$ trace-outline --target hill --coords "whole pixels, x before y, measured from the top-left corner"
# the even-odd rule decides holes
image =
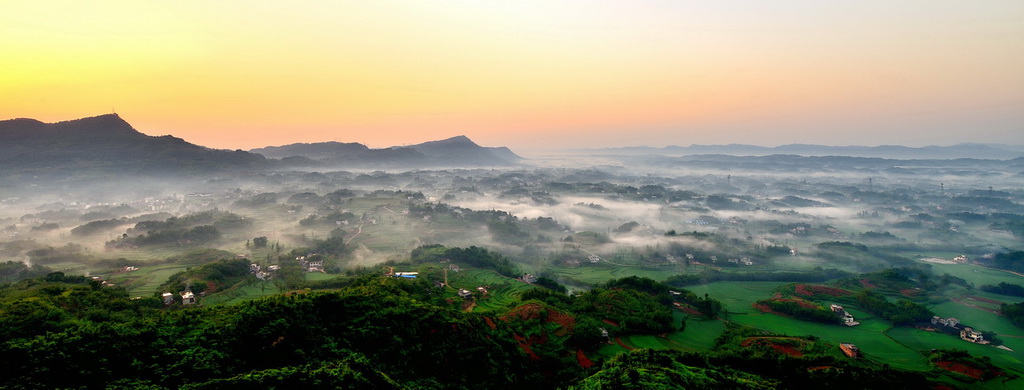
[[[480,167],[512,165],[521,158],[506,147],[482,147],[463,135],[447,139],[427,142],[409,146],[398,146],[381,149],[372,149],[362,144],[356,143],[325,142],[319,143],[301,143],[252,149],[251,152],[261,154],[269,158],[281,159],[287,161],[296,157],[313,160],[316,164],[311,164],[306,160],[307,165],[320,165],[354,167],[395,168],[409,167],[413,168],[434,167]]]
[[[643,349],[605,354],[611,346],[602,331],[606,327],[618,341],[629,318],[605,319],[608,305],[634,308],[631,315],[643,315],[642,306],[667,306],[669,289],[649,279],[631,278],[612,281],[581,303],[560,292],[533,290],[532,298],[493,312],[465,312],[438,282],[367,274],[352,278],[349,284],[329,291],[300,291],[227,306],[163,305],[160,297],[131,298],[121,287],[105,287],[90,278],[57,273],[0,286],[0,345],[2,388],[161,389],[335,388],[460,389],[646,389],[653,388],[720,389],[827,388],[850,389],[875,388],[942,389],[939,375],[900,370],[866,359],[846,359],[833,343],[733,326],[716,339],[712,350],[700,353]],[[991,367],[966,353],[953,351],[934,358],[940,363]]]
[[[32,119],[17,119],[0,121],[0,170],[7,170],[21,174],[49,174],[68,175],[88,173],[149,174],[155,173],[174,174],[188,174],[258,168],[266,166],[269,162],[263,156],[242,151],[215,150],[189,143],[181,139],[168,135],[156,137],[140,133],[115,113],[55,123],[45,123]]]
[[[1015,146],[980,144],[961,144],[949,146],[936,146],[912,147],[893,145],[867,146],[834,146],[803,144],[790,144],[773,147],[739,144],[711,145],[669,146],[661,148],[642,146],[588,150],[587,153],[602,153],[622,155],[665,155],[670,156],[712,154],[736,156],[764,156],[780,154],[803,156],[843,156],[900,159],[934,159],[939,160],[968,158],[981,159],[1012,159],[1024,156],[1024,151]]]

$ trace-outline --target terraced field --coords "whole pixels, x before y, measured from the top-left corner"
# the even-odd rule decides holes
[[[140,267],[137,271],[121,274],[116,274],[108,279],[113,283],[124,286],[130,295],[135,296],[151,296],[162,291],[157,291],[160,285],[166,282],[171,275],[185,270],[190,265],[168,264],[161,264],[157,265]]]
[[[657,280],[663,280],[673,275],[677,275],[679,272],[672,270],[662,270],[633,266],[625,266],[612,264],[605,262],[595,264],[589,263],[582,264],[578,267],[551,267],[545,270],[556,279],[565,279],[589,285],[605,282],[612,279],[616,279],[634,275],[642,277],[648,277]]]
[[[715,340],[726,328],[725,322],[718,320],[707,320],[696,318],[688,318],[685,331],[681,332],[673,332],[668,334],[667,338],[672,341],[671,348],[684,351],[705,351],[711,349]],[[677,311],[674,315],[678,316],[683,315]]]
[[[480,286],[489,286],[486,297],[477,299],[474,311],[480,312],[505,310],[518,300],[519,294],[530,289],[537,288],[526,283],[504,277],[488,269],[463,269],[457,273],[449,272],[449,283],[454,290],[463,289],[474,291]]]
[[[227,304],[229,305],[247,300],[257,299],[267,296],[284,292],[284,291],[271,281],[256,281],[243,285],[237,285],[229,289],[220,292],[202,300],[202,304],[206,305]]]

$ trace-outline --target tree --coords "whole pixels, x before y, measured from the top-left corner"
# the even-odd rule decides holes
[[[260,236],[262,237],[257,237],[252,239],[253,245],[256,248],[265,248],[268,244],[268,238],[265,236]]]

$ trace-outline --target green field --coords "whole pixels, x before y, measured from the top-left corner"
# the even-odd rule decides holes
[[[947,302],[930,307],[936,314],[945,317],[955,317],[968,326],[975,327],[983,331],[991,331],[997,333],[1004,342],[1007,347],[1015,350],[1024,352],[1024,330],[1012,324],[1007,318],[991,313],[973,308],[953,302]]]
[[[711,350],[715,339],[726,329],[725,322],[718,320],[707,320],[695,317],[691,317],[687,319],[686,331],[669,333],[666,337],[673,342],[669,348],[678,350],[690,352]],[[678,311],[674,311],[674,316],[681,317],[686,316]]]
[[[978,266],[969,264],[940,264],[926,263],[932,265],[932,270],[935,274],[940,275],[946,273],[962,278],[976,287],[980,287],[981,285],[996,284],[1003,282],[1021,285],[1024,285],[1024,277],[1007,272]]]
[[[775,288],[789,282],[716,282],[702,285],[685,287],[686,289],[700,296],[707,294],[711,297],[722,302],[725,308],[730,314],[737,313],[746,313],[757,312],[750,305],[755,301],[771,297]]]
[[[805,336],[812,335],[834,344],[843,343],[853,343],[859,346],[864,353],[871,358],[895,367],[917,370],[928,370],[927,359],[920,352],[913,350],[886,336],[886,332],[890,327],[889,323],[854,308],[847,308],[862,324],[855,327],[823,324],[798,320],[773,314],[764,314],[750,306],[754,301],[771,297],[775,288],[786,283],[782,282],[718,282],[710,284],[690,287],[688,289],[699,295],[706,294],[722,302],[728,311],[727,319],[734,323],[778,333],[796,336]],[[690,320],[686,332],[681,333],[684,337],[699,322]]]
[[[250,283],[245,283],[219,292],[201,300],[201,303],[205,305],[228,304],[232,304],[248,300],[256,299],[271,295],[282,293],[285,291],[281,289],[272,281],[257,281]]]
[[[138,270],[133,272],[113,275],[108,279],[113,283],[123,285],[131,296],[151,296],[160,292],[158,288],[167,281],[170,276],[183,271],[191,265],[167,264],[160,264],[151,266],[143,266]]]
[[[657,280],[664,280],[669,277],[681,273],[674,269],[654,269],[645,267],[616,265],[607,262],[593,263],[586,262],[577,267],[549,267],[545,271],[556,279],[564,279],[583,284],[590,285],[606,282],[610,280],[630,276],[648,277]]]
[[[314,281],[327,280],[334,279],[339,277],[339,275],[331,274],[320,272],[306,272],[304,275],[305,280],[310,281]]]
[[[458,299],[462,299],[454,293],[459,289],[464,289],[475,292],[477,287],[483,286],[487,287],[488,294],[477,299],[474,311],[481,312],[506,310],[512,304],[518,301],[519,294],[530,289],[537,288],[525,283],[502,276],[489,269],[470,269],[464,268],[458,272],[449,272],[449,284],[451,288],[449,292]]]

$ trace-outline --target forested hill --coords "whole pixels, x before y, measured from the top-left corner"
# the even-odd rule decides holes
[[[286,161],[297,157],[310,159],[306,162],[319,166],[414,168],[433,167],[487,167],[512,165],[523,159],[506,147],[482,147],[463,135],[442,140],[432,141],[414,145],[379,149],[372,149],[362,144],[356,143],[325,142],[319,143],[301,143],[261,148],[250,150],[270,158],[280,158]]]
[[[609,328],[614,338],[620,332],[658,333],[667,331],[664,325],[675,326],[669,313],[673,298],[668,287],[649,279],[632,277],[609,282],[573,298],[556,289],[540,288],[500,311],[484,313],[467,312],[439,293],[435,283],[369,274],[352,278],[346,286],[332,291],[291,293],[233,305],[183,308],[179,305],[164,307],[158,297],[131,299],[120,287],[105,287],[87,277],[53,274],[0,287],[0,389],[70,388],[83,389],[265,389],[324,388],[371,389],[683,389],[874,388],[936,389],[921,373],[894,370],[880,364],[837,357],[833,346],[809,339],[776,336],[740,327],[726,332],[718,339],[712,352],[702,354],[639,349],[607,359],[598,351],[611,340],[601,334],[600,327]],[[800,358],[777,352],[771,343],[786,339],[804,351]],[[684,293],[682,299],[698,304],[703,299]],[[750,345],[751,339],[766,346]]]
[[[116,114],[98,116],[55,123],[45,123],[31,119],[17,119],[0,121],[0,169],[21,174],[54,174],[65,175],[99,173],[131,174],[143,173],[186,174],[260,168],[266,166],[268,162],[263,156],[242,151],[215,150],[192,144],[169,135],[154,137],[136,131],[131,125]]]

